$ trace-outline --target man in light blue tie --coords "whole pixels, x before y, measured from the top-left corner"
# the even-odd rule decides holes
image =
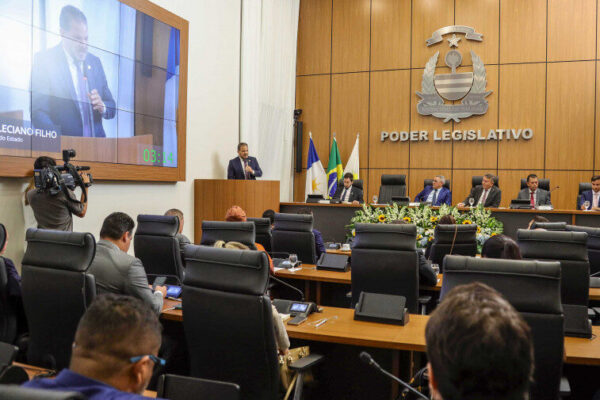
[[[427,202],[434,206],[439,206],[443,204],[451,205],[452,197],[451,191],[448,188],[444,187],[445,181],[445,177],[441,175],[433,177],[432,185],[428,185],[415,197],[415,201],[422,202]]]

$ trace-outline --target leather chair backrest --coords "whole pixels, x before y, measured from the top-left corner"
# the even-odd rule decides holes
[[[79,392],[69,391],[71,392],[42,389],[27,388],[15,385],[0,385],[0,399],[21,400],[86,400],[87,398]]]
[[[474,187],[478,185],[481,185],[482,183],[483,176],[473,176],[472,179],[472,187]],[[499,187],[499,178],[498,176],[494,176],[494,186]]]
[[[17,312],[8,295],[8,277],[4,258],[0,256],[0,342],[13,343],[16,337],[17,331]],[[3,248],[6,240],[6,229],[4,225],[0,223],[0,252]]]
[[[357,223],[355,227],[356,236],[353,241],[351,263],[352,297],[352,308],[357,303],[361,292],[401,295],[406,298],[407,307],[411,313],[416,313],[418,305],[419,278],[418,259],[416,248],[416,225],[374,224],[367,224]]]
[[[272,233],[271,230],[271,223],[269,218],[247,218],[247,221],[254,223],[255,227],[255,236],[256,243],[260,244],[264,247],[267,252],[271,252]]]
[[[255,242],[256,244],[255,224],[252,222],[238,222],[216,221],[202,221],[202,231],[201,244],[207,246],[212,246],[216,241],[221,240],[226,242],[235,241],[243,244],[247,246],[252,250],[256,250]]]
[[[381,185],[379,191],[378,199],[378,203],[383,204],[392,204],[392,197],[406,196],[406,175],[396,174],[383,174],[381,177]]]
[[[587,251],[587,233],[583,232],[551,231],[528,230],[520,229],[517,232],[517,241],[524,259],[549,260],[560,261],[562,269],[562,280],[561,291],[563,304],[567,304],[588,306],[589,296],[589,281],[590,269]]]
[[[592,190],[592,186],[590,182],[581,182],[583,183],[579,183],[578,194],[580,195],[585,191],[587,191]]]
[[[273,322],[271,301],[265,294],[268,282],[268,261],[265,252],[213,248],[204,246],[187,245],[185,249],[186,269],[183,290],[183,325],[187,342],[192,376],[200,378],[231,382],[240,386],[242,399],[276,399],[279,388],[279,370]]]
[[[449,254],[471,256],[475,256],[477,252],[477,242],[476,238],[477,230],[477,224],[464,225],[460,224],[438,224],[435,229],[434,234],[434,239],[432,243],[429,257],[432,263],[440,265],[440,269],[443,273],[443,261],[445,256]]]
[[[563,324],[564,320],[561,302],[560,286],[561,282],[561,267],[559,262],[546,262],[523,260],[490,259],[459,256],[446,256],[444,268],[445,272],[440,295],[441,300],[453,288],[459,285],[479,281],[499,291],[521,314],[532,330],[535,366],[534,373],[534,381],[530,389],[531,400],[544,399],[557,399],[562,371],[564,339]]]
[[[27,247],[22,263],[22,291],[24,307],[28,323],[30,336],[27,353],[28,363],[40,366],[62,369],[69,365],[72,345],[78,322],[95,297],[96,289],[94,277],[86,272],[95,257],[96,243],[94,237],[89,233],[65,232],[29,228],[26,233]]]
[[[354,179],[352,183],[352,186],[357,188],[361,190],[362,192],[363,188],[363,180],[361,179]]]
[[[179,242],[176,236],[179,229],[179,218],[175,216],[151,215],[138,215],[137,220],[138,223],[134,239],[134,250],[135,256],[141,260],[147,275],[156,276],[168,276],[175,277],[180,283],[183,279],[184,269],[181,257],[181,252]]]
[[[550,180],[548,179],[542,178],[538,178],[538,188],[543,189],[549,191],[550,189]],[[521,190],[527,188],[527,180],[526,178],[522,178],[520,182],[520,188]]]
[[[157,391],[157,397],[174,400],[197,399],[239,400],[240,394],[240,389],[238,385],[232,383],[170,374],[166,374],[159,377]]]
[[[588,258],[590,265],[590,274],[596,273],[600,271],[600,228],[583,226],[571,225],[567,225],[566,228],[567,231],[580,232],[586,232],[588,236],[587,242]]]
[[[4,225],[0,223],[0,251],[5,248],[4,247],[6,241],[7,233],[6,229]]]
[[[316,258],[315,239],[312,231],[313,225],[313,216],[309,214],[299,214],[275,213],[274,228],[272,232],[272,251],[277,253],[281,252],[286,253],[293,253],[297,254],[299,260],[305,263],[313,264],[316,263]]]
[[[426,186],[431,186],[433,182],[433,179],[424,179],[424,183],[423,188],[428,187]],[[450,179],[445,179],[445,182],[443,186],[449,190],[450,190]]]
[[[534,222],[531,227],[531,229],[534,229],[539,228],[544,229],[548,231],[565,231],[567,226],[567,222]]]

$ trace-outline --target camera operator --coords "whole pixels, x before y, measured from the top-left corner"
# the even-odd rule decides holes
[[[66,188],[55,194],[51,194],[48,190],[40,190],[34,187],[28,191],[26,195],[28,202],[32,209],[39,228],[67,231],[73,231],[73,221],[72,214],[82,218],[85,216],[87,209],[87,193],[83,186],[80,200],[77,200],[75,193],[70,188]],[[37,158],[34,164],[34,169],[41,170],[50,167],[56,167],[56,163],[54,159],[44,156]],[[82,181],[86,185],[90,183],[89,175],[85,173],[80,173]]]

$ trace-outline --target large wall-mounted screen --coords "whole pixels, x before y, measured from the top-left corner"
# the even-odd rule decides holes
[[[117,0],[0,0],[0,54],[3,60],[0,64],[0,156],[33,157],[48,155],[60,158],[61,149],[74,148],[78,153],[76,161],[137,165],[171,168],[178,168],[178,115],[180,83],[180,30]]]

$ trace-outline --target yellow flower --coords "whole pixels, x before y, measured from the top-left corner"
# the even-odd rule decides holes
[[[380,222],[384,222],[386,218],[385,215],[381,214],[383,215],[379,215],[378,220]]]
[[[428,239],[428,241],[432,241],[433,240],[433,236],[430,236]]]
[[[422,239],[423,236],[419,234],[417,237],[417,241],[418,240]]]
[[[494,236],[498,234],[494,232],[493,234],[492,232],[490,236]]]
[[[435,222],[439,219],[435,216],[431,216],[430,218],[430,222]]]
[[[465,220],[464,219],[463,224],[471,224],[473,223],[469,220]]]
[[[481,229],[478,225],[477,229],[477,233],[481,233]]]
[[[407,216],[403,218],[404,221],[408,223],[412,222],[411,221],[411,218]]]
[[[352,236],[356,236],[356,234],[355,229],[352,229]]]

